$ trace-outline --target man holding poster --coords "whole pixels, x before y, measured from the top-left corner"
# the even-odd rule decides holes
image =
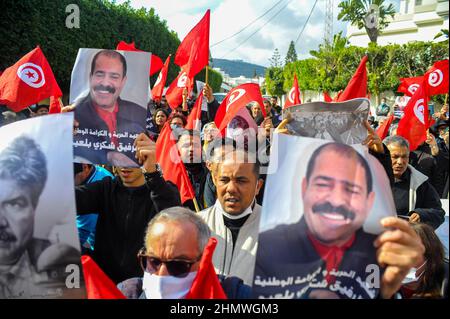
[[[112,164],[120,166],[137,166],[132,155],[134,138],[140,133],[145,131],[146,109],[136,103],[121,98],[120,96],[127,82],[127,61],[121,53],[111,50],[101,50],[94,55],[90,66],[89,79],[89,94],[84,97],[76,97],[75,119],[79,124],[75,140],[75,156],[79,158],[76,161],[99,164]],[[82,75],[74,81],[74,73],[72,81],[81,82]],[[74,92],[79,88],[73,82]]]

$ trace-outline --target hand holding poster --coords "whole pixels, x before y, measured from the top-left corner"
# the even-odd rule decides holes
[[[368,99],[359,98],[338,103],[315,102],[302,104],[298,106],[293,106],[287,109],[283,110],[283,114],[290,113],[293,119],[286,127],[293,135],[331,140],[341,143],[348,144],[360,144],[367,136],[367,132],[364,123],[368,116],[370,103]]]
[[[351,146],[333,142],[274,133],[274,148],[271,153],[271,159],[277,153],[286,155],[279,158],[277,174],[268,175],[261,219],[258,251],[256,259],[255,278],[253,286],[254,296],[260,298],[375,298],[379,290],[382,270],[377,264],[374,242],[377,236],[382,230],[380,222],[381,218],[396,215],[395,208],[387,177],[381,164],[361,146]]]
[[[80,49],[72,72],[70,102],[76,104],[75,113],[75,119],[79,124],[74,139],[74,147],[75,161],[83,163],[105,164],[126,167],[138,166],[134,156],[135,150],[133,143],[138,134],[145,131],[146,117],[146,106],[149,99],[149,81],[148,74],[140,71],[149,69],[150,53],[144,52],[121,52],[110,50],[86,49]]]
[[[72,157],[72,132],[73,114],[59,114],[35,118],[14,123],[0,128],[0,298],[84,298],[85,294],[80,259],[80,250],[75,220],[75,208]]]

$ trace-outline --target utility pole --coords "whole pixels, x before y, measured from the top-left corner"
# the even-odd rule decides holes
[[[326,4],[326,9],[325,26],[325,30],[324,39],[325,43],[327,43],[331,44],[333,40],[333,18],[334,20],[333,11],[333,0],[325,0]]]

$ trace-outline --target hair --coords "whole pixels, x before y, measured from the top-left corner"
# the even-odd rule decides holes
[[[113,50],[101,50],[94,55],[91,65],[91,70],[90,75],[92,76],[94,73],[97,58],[102,55],[106,56],[110,58],[114,58],[119,59],[122,64],[123,70],[123,77],[125,77],[127,72],[127,65],[126,60],[124,56],[118,52]]]
[[[253,165],[253,172],[256,177],[256,179],[258,179],[260,174],[260,167],[261,165],[258,158],[256,154],[252,152],[250,152],[241,148],[236,148],[235,150],[226,154],[225,154],[224,158],[222,162],[223,162],[227,159],[231,159],[234,161],[241,163],[252,163]]]
[[[175,132],[174,132],[176,136],[176,142],[178,143],[182,136],[189,136],[193,137],[194,136],[198,136],[200,139],[200,134],[197,130],[187,129],[182,129]]]
[[[409,142],[404,137],[397,135],[393,135],[395,136],[389,136],[384,139],[383,142],[386,146],[393,145],[394,145],[407,148],[409,152]]]
[[[166,121],[168,117],[167,111],[162,108],[157,108],[154,113],[152,117],[153,120],[156,124],[156,117],[159,112],[163,112],[163,113],[166,117]]]
[[[345,157],[349,159],[356,159],[359,164],[364,168],[367,186],[367,194],[371,193],[373,188],[373,181],[372,176],[369,165],[365,159],[354,149],[350,146],[345,144],[337,143],[328,143],[322,145],[314,151],[308,163],[306,173],[306,179],[309,183],[310,178],[314,170],[316,161],[320,154],[325,151],[332,151],[339,154],[340,156]]]
[[[207,151],[205,160],[219,162],[216,157],[215,152],[216,150],[221,148],[221,147],[229,145],[233,147],[234,151],[237,148],[236,141],[233,139],[226,137],[218,137],[220,138],[216,138],[209,143]]]
[[[180,118],[182,120],[183,124],[183,126],[186,126],[187,122],[187,118],[182,114],[178,113],[171,113],[171,114],[168,119],[169,120],[167,120],[170,124],[171,122],[174,118]]]
[[[31,197],[32,205],[35,209],[47,179],[47,174],[46,159],[44,154],[40,148],[33,139],[25,136],[21,136],[14,139],[4,150],[0,152],[0,178],[5,179],[11,179],[17,182],[21,187],[29,189]]]
[[[149,242],[153,226],[158,223],[162,223],[168,221],[175,221],[180,223],[187,222],[191,223],[196,226],[197,232],[197,238],[199,251],[202,252],[206,246],[211,236],[211,231],[209,227],[203,220],[201,217],[189,209],[184,207],[177,206],[165,209],[158,213],[148,224],[145,236],[145,245]]]
[[[426,261],[424,272],[419,281],[419,285],[413,296],[423,298],[442,298],[442,285],[445,278],[445,254],[444,247],[442,243],[432,227],[423,223],[410,224],[414,230],[419,236],[425,248],[424,257]]]

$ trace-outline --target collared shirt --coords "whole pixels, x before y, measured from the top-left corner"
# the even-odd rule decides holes
[[[95,110],[99,116],[106,124],[108,128],[108,130],[111,135],[111,141],[117,148],[118,144],[118,140],[117,136],[113,135],[116,133],[117,129],[117,118],[118,106],[118,102],[116,102],[114,106],[114,108],[113,112],[109,112],[109,111],[103,109],[94,103],[92,103],[93,105]]]

